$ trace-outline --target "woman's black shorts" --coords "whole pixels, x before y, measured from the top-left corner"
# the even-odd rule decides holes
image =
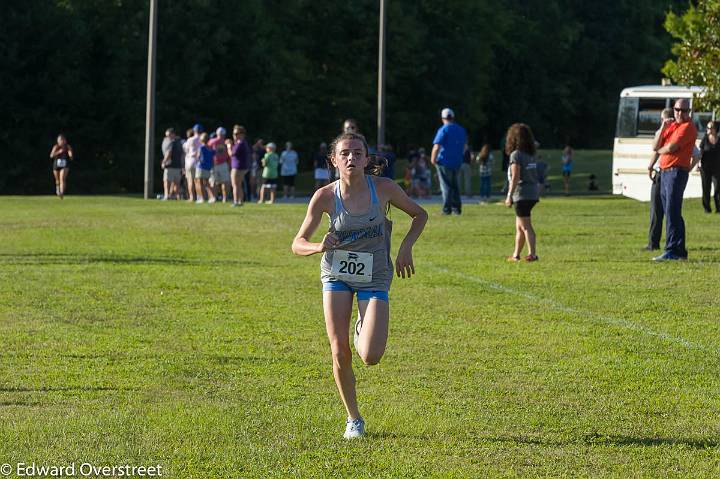
[[[518,217],[531,217],[531,211],[538,202],[538,200],[520,200],[514,203],[517,218]]]

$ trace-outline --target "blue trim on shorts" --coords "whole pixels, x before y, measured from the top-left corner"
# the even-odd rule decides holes
[[[369,291],[352,289],[348,284],[342,281],[331,281],[323,283],[323,291],[333,291],[349,292],[353,294],[357,294],[358,301],[364,301],[372,299],[376,299],[389,302],[389,298],[388,291],[378,290]]]

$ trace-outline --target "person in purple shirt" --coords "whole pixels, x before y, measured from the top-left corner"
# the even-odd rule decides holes
[[[433,148],[431,154],[431,162],[437,168],[443,200],[443,214],[448,215],[452,213],[461,215],[461,202],[459,186],[459,173],[463,160],[463,154],[467,139],[466,130],[455,122],[455,113],[449,108],[444,108],[441,113],[443,126],[439,128],[433,141]]]
[[[233,207],[242,206],[245,200],[243,186],[245,176],[250,169],[252,151],[246,140],[246,131],[244,127],[236,124],[233,128],[233,143],[231,147],[231,180],[233,192]]]

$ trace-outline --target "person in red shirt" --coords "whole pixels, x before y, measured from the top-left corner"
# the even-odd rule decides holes
[[[664,217],[664,210],[661,195],[661,171],[658,162],[659,156],[654,150],[651,159],[647,169],[649,178],[652,182],[650,197],[650,225],[647,245],[644,249],[648,251],[659,250],[662,233]],[[669,119],[674,122],[674,112],[672,108],[668,107],[661,112],[660,123],[660,127],[655,133],[654,139],[657,140],[663,131],[662,127],[665,120]]]
[[[687,260],[688,253],[685,246],[685,225],[682,216],[682,205],[684,192],[688,181],[690,170],[694,167],[697,160],[693,160],[693,150],[697,136],[697,131],[691,119],[691,112],[689,99],[678,99],[674,105],[674,122],[671,118],[664,120],[659,134],[653,144],[653,150],[660,156],[661,182],[661,197],[666,220],[666,238],[665,253],[652,259],[656,261],[679,260]]]

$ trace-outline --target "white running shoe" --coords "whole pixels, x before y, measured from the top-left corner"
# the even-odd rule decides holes
[[[358,352],[358,347],[359,339],[362,327],[363,319],[358,311],[358,316],[355,324],[354,331],[354,344],[356,352]]]
[[[217,200],[215,198],[211,198],[208,200],[208,204],[209,203],[211,204],[216,202]]]
[[[352,420],[348,418],[346,422],[346,430],[343,436],[346,439],[351,439],[363,437],[365,434],[365,423],[361,416],[358,419]]]
[[[199,199],[194,203],[198,204],[202,204],[204,203],[204,199]]]

